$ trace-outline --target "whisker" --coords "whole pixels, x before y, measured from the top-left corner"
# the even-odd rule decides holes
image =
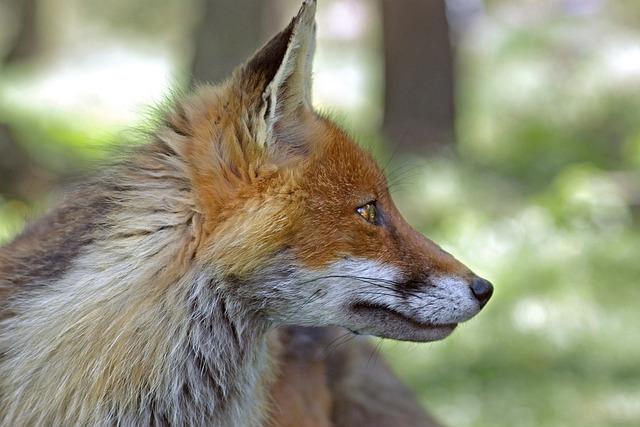
[[[325,276],[321,276],[299,282],[298,285],[304,285],[325,279],[350,279],[360,281],[393,292],[393,295],[400,293],[418,298],[420,294],[410,290],[397,287],[398,282],[396,281],[386,279],[356,276],[346,275],[327,275]]]
[[[404,184],[409,183],[416,186],[414,179],[418,174],[421,169],[421,165],[404,165],[394,170],[387,178],[388,180],[388,185],[390,189],[394,191],[399,188]]]
[[[312,293],[309,297],[296,307],[297,308],[284,319],[279,323],[275,327],[279,327],[284,325],[289,323],[288,322],[291,318],[293,316],[299,312],[304,306],[310,302],[315,298],[320,295],[322,291],[321,289],[318,289]]]
[[[373,363],[372,367],[375,367],[376,364],[378,359],[383,341],[383,339],[380,339],[376,344],[371,353],[367,362],[367,367],[369,367],[372,359],[373,359]]]
[[[346,331],[346,332],[342,334],[327,344],[324,350],[323,355],[325,358],[329,356],[340,346],[354,339],[357,335],[350,331]]]

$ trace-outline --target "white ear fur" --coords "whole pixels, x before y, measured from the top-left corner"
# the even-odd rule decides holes
[[[312,63],[315,46],[315,20],[316,0],[305,0],[298,13],[292,23],[293,27],[286,51],[279,67],[274,77],[268,84],[262,94],[262,99],[264,103],[262,111],[265,122],[268,137],[266,143],[271,144],[274,140],[274,125],[279,120],[288,118],[296,113],[302,107],[311,108],[311,81]]]

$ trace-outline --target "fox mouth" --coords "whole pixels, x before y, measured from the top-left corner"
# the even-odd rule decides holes
[[[458,323],[436,324],[419,321],[395,310],[387,306],[366,302],[358,302],[351,305],[352,311],[359,322],[365,323],[365,327],[357,328],[354,332],[374,335],[379,337],[399,340],[423,342],[434,341],[442,339],[450,335],[456,327]]]

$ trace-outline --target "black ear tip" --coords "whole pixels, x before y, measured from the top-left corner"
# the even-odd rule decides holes
[[[296,22],[292,21],[284,30],[277,34],[251,58],[245,67],[245,72],[255,75],[261,75],[267,81],[271,81],[275,76],[281,65],[289,44]]]
[[[286,28],[277,34],[250,59],[244,68],[244,76],[250,76],[257,77],[266,82],[272,81],[276,75],[282,64],[292,39],[298,31],[313,31],[315,26],[315,18],[316,0],[305,0],[302,5],[297,14],[291,21]]]

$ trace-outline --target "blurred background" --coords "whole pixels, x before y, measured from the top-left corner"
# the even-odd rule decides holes
[[[448,426],[640,426],[640,3],[632,0],[319,0],[314,99],[317,106],[345,125],[388,166],[394,197],[409,221],[496,286],[494,297],[483,312],[443,342],[422,345],[379,341],[379,349],[435,416]],[[221,79],[287,22],[299,7],[299,0],[4,0],[0,1],[0,242],[5,242],[48,205],[65,183],[81,176],[118,144],[131,144],[164,99],[196,82]]]

